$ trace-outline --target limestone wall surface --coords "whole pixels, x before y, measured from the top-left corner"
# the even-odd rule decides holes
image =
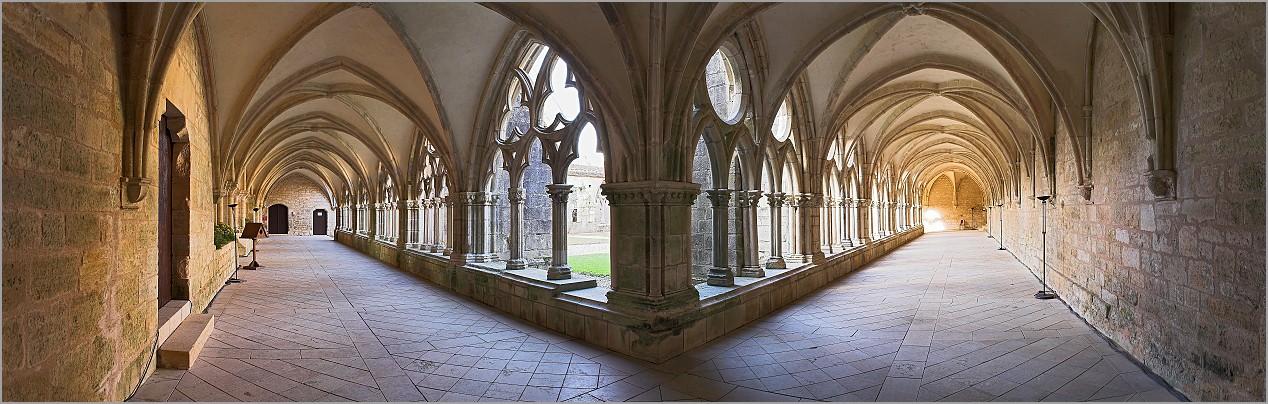
[[[957,176],[953,187],[952,179],[946,176],[940,176],[927,190],[923,204],[925,217],[921,217],[926,226],[932,226],[938,221],[947,229],[960,229],[962,220],[965,227],[975,228],[985,228],[986,213],[982,210],[986,207],[986,198],[980,185],[970,177],[964,176]]]
[[[333,236],[335,227],[335,212],[322,188],[310,178],[299,175],[293,175],[278,182],[269,192],[262,207],[262,211],[275,204],[281,204],[287,206],[289,214],[289,234],[304,236],[313,235],[314,211],[318,209],[324,210],[327,217],[326,234]]]
[[[145,373],[157,327],[157,182],[146,185],[146,197],[137,209],[120,209],[119,187],[122,167],[123,129],[118,56],[122,46],[112,21],[121,17],[116,6],[91,3],[3,4],[4,228],[4,291],[3,400],[118,401],[127,397]],[[212,238],[215,211],[212,205],[209,132],[196,47],[192,32],[181,39],[160,96],[179,106],[186,117],[190,135],[191,188],[187,223],[189,260],[173,272],[174,299],[188,298],[200,312],[232,269],[218,266]],[[156,178],[158,169],[156,136],[150,135],[146,177]]]
[[[1099,37],[1095,49],[1091,180],[1095,186],[1090,204],[1078,196],[1070,141],[1061,127],[1056,137],[1057,162],[1055,195],[1048,212],[1047,256],[1049,281],[1060,297],[1091,324],[1193,400],[1263,401],[1264,397],[1265,208],[1264,4],[1187,3],[1176,5],[1175,61],[1176,77],[1176,200],[1156,201],[1143,181],[1152,144],[1143,131],[1140,106],[1121,52],[1107,34]],[[1038,275],[1042,258],[1042,212],[1027,178],[1019,207],[1016,198],[1005,205],[1003,229],[1005,246]],[[1048,188],[1039,180],[1039,194]]]
[[[217,259],[217,251],[214,244],[214,226],[217,221],[216,206],[212,192],[215,183],[212,165],[210,113],[206,104],[208,83],[200,59],[201,52],[195,34],[192,30],[185,34],[179,43],[164,81],[164,86],[160,96],[178,108],[185,117],[190,154],[189,161],[189,194],[187,219],[174,211],[173,218],[181,222],[174,224],[174,233],[188,229],[189,257],[187,262],[173,262],[174,299],[191,300],[193,312],[202,312],[232,273],[232,268]],[[184,242],[182,237],[176,237],[172,243]],[[180,205],[179,201],[173,201],[173,205]]]

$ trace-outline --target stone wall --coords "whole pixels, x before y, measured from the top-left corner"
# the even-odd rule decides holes
[[[123,130],[118,64],[122,46],[112,21],[120,18],[118,6],[89,3],[3,4],[4,241],[3,298],[4,315],[3,372],[4,400],[123,401],[144,376],[157,328],[157,187],[150,183],[138,210],[120,210],[119,185],[121,174]],[[179,106],[187,117],[191,146],[191,171],[189,263],[172,281],[184,290],[199,311],[233,268],[217,268],[211,230],[215,220],[211,199],[207,117],[192,32],[181,41],[160,96]],[[148,156],[149,178],[157,177],[157,146],[151,133]]]
[[[934,227],[939,223],[949,230],[961,229],[961,220],[965,228],[984,228],[986,199],[981,187],[973,178],[966,175],[956,175],[954,187],[950,176],[943,175],[938,177],[928,189],[922,202],[924,209],[922,217],[923,223],[926,227]]]
[[[224,285],[225,280],[230,276],[233,268],[218,260],[214,240],[214,226],[217,219],[215,202],[212,195],[213,181],[210,123],[210,114],[206,105],[207,98],[205,76],[201,65],[197,40],[193,30],[188,30],[178,45],[165,79],[161,96],[179,109],[185,117],[190,151],[188,216],[187,223],[174,224],[174,233],[184,227],[188,227],[189,259],[186,266],[174,261],[173,277],[174,299],[190,300],[193,312],[201,312]],[[173,219],[184,220],[181,215],[173,214]],[[184,238],[172,242],[184,242]],[[174,206],[179,202],[173,201]]]
[[[336,212],[332,208],[330,202],[322,187],[306,176],[298,175],[291,175],[274,185],[264,199],[262,213],[269,206],[280,204],[287,206],[289,214],[289,235],[297,235],[304,236],[313,235],[314,210],[323,209],[327,217],[326,234],[333,236]]]
[[[1143,132],[1140,105],[1120,50],[1102,30],[1095,48],[1092,132],[1092,201],[1086,204],[1076,191],[1071,143],[1061,127],[1057,137],[1056,194],[1048,213],[1048,278],[1059,295],[1082,317],[1189,398],[1196,400],[1262,401],[1264,397],[1265,327],[1265,239],[1264,4],[1184,3],[1176,5],[1175,59],[1177,199],[1156,202],[1143,181],[1152,144]],[[1026,177],[1023,202],[1004,205],[1004,245],[1038,275],[1042,259],[1041,212]]]

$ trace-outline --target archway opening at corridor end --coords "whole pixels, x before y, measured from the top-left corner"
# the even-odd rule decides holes
[[[975,230],[985,228],[987,221],[986,208],[988,204],[982,187],[974,177],[961,170],[953,169],[941,173],[930,183],[924,193],[922,220],[927,232],[951,230]]]

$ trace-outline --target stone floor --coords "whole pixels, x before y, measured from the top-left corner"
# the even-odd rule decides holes
[[[1057,300],[1041,301],[1030,297],[1040,285],[1018,262],[979,232],[930,233],[870,265],[716,341],[661,364],[651,364],[600,349],[509,316],[384,265],[326,237],[273,237],[261,244],[261,270],[240,272],[246,283],[226,286],[209,311],[219,317],[207,348],[190,371],[158,370],[143,386],[133,401],[764,401],[1085,401],[1175,401],[1179,398],[1113,348]]]

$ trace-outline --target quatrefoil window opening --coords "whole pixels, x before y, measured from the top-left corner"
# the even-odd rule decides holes
[[[543,133],[556,132],[566,128],[577,119],[582,110],[581,95],[577,88],[575,74],[565,61],[544,45],[534,45],[527,62],[515,70],[515,74],[509,78],[501,126],[498,132],[498,140],[504,144],[514,143],[533,129]]]

